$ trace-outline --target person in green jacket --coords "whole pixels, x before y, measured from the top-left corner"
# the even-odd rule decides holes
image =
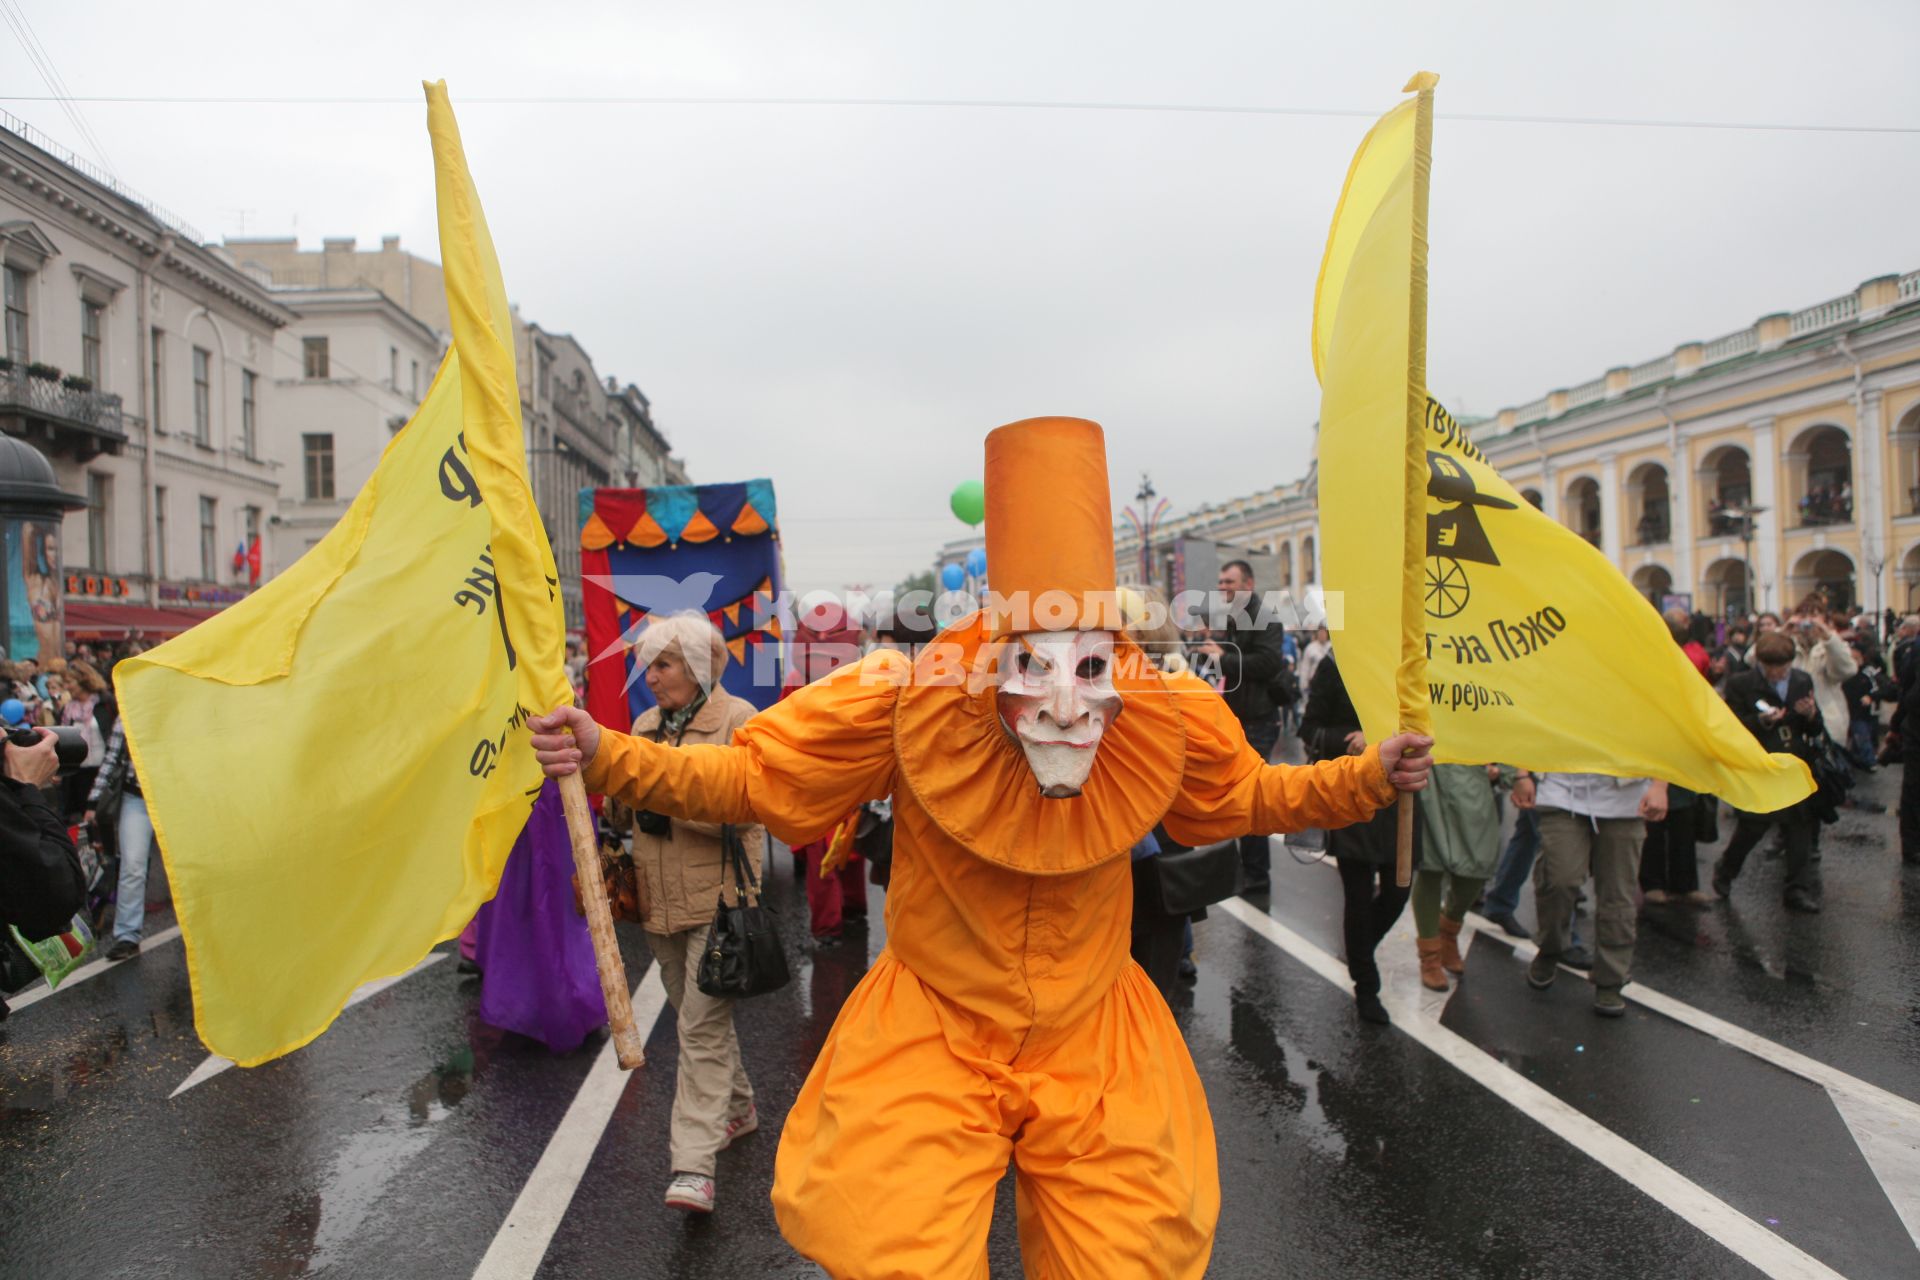
[[[1501,765],[1440,764],[1435,766],[1425,801],[1425,840],[1409,897],[1416,927],[1422,985],[1432,990],[1448,990],[1448,973],[1461,974],[1465,967],[1456,942],[1466,914],[1496,866],[1500,851],[1500,790],[1515,786],[1517,803],[1530,803],[1531,776]]]

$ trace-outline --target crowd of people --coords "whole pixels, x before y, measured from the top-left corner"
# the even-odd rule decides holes
[[[1745,813],[1666,781],[1590,774],[1537,774],[1510,762],[1438,766],[1417,806],[1414,884],[1402,889],[1394,881],[1395,817],[1384,812],[1366,824],[1326,834],[1326,852],[1339,869],[1345,896],[1345,942],[1358,1013],[1365,1021],[1387,1023],[1374,951],[1408,904],[1412,904],[1422,984],[1441,991],[1464,969],[1456,940],[1469,911],[1539,948],[1526,977],[1538,989],[1551,985],[1562,966],[1589,972],[1598,1014],[1620,1016],[1642,905],[1702,910],[1728,898],[1754,850],[1772,834],[1787,866],[1781,901],[1791,913],[1821,912],[1820,836],[1841,808],[1884,813],[1885,805],[1851,793],[1853,779],[1893,762],[1920,764],[1920,616],[1875,615],[1838,608],[1816,593],[1784,617],[1773,612],[1721,620],[1675,608],[1664,615],[1674,642],[1764,748],[1808,759],[1819,788],[1805,800],[1778,813]],[[1260,631],[1238,628],[1189,641],[1258,747],[1277,742],[1297,723],[1301,748],[1310,762],[1364,749],[1365,741],[1325,629],[1297,636],[1276,625]],[[1920,865],[1920,767],[1903,771],[1899,824],[1902,864]],[[1243,893],[1269,891],[1268,841],[1251,837],[1243,843]],[[1227,597],[1252,589],[1252,571],[1237,561],[1222,571],[1218,588]],[[1536,927],[1522,925],[1518,912],[1529,882],[1533,887]],[[1579,937],[1580,909],[1590,886],[1593,938]],[[1702,883],[1700,851],[1726,840]],[[1508,805],[1513,811],[1511,835],[1501,842]]]
[[[111,680],[115,664],[150,647],[138,638],[116,642],[68,640],[64,655],[0,661],[0,733],[26,728],[70,730],[86,746],[84,759],[35,784],[48,810],[75,846],[85,851],[80,863],[87,886],[86,904],[95,928],[111,925],[106,957],[117,961],[137,956],[144,932],[148,871],[157,849],[137,772],[127,748]]]

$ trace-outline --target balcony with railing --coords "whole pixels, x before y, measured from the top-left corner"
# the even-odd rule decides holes
[[[1758,344],[1757,334],[1751,327],[1725,335],[1706,344],[1703,351],[1703,364],[1712,364],[1754,351]]]
[[[102,453],[117,454],[126,441],[120,396],[94,390],[82,379],[43,376],[31,367],[8,362],[0,371],[0,430],[45,444],[50,455],[70,455],[77,461],[85,462]]]
[[[1675,356],[1669,355],[1634,366],[1629,371],[1627,381],[1628,390],[1636,389],[1662,381],[1673,376],[1676,368]]]
[[[1792,313],[1789,319],[1789,336],[1796,337],[1853,321],[1859,316],[1859,299],[1857,293],[1850,293]]]
[[[1567,394],[1567,404],[1569,408],[1603,400],[1607,393],[1607,379],[1603,376],[1571,388]]]

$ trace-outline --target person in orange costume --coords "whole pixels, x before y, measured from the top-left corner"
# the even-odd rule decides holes
[[[534,747],[550,775],[584,769],[586,784],[636,806],[708,821],[760,822],[787,841],[811,838],[856,804],[892,793],[896,825],[885,950],[843,1007],[788,1117],[777,1156],[773,1203],[786,1240],[838,1280],[983,1280],[994,1187],[1012,1157],[1024,1270],[1033,1280],[1203,1275],[1220,1206],[1214,1136],[1201,1084],[1167,1005],[1129,954],[1131,848],[1160,821],[1175,839],[1195,846],[1245,833],[1348,825],[1427,783],[1430,739],[1401,734],[1358,755],[1307,767],[1267,766],[1214,691],[1190,676],[1165,677],[1120,636],[1102,432],[1088,421],[1049,417],[1002,426],[986,442],[987,548],[995,589],[985,610],[958,621],[916,659],[881,650],[768,708],[738,730],[732,746],[669,750],[599,727],[574,707],[534,719]]]

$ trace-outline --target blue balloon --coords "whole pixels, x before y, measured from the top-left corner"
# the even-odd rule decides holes
[[[975,548],[970,550],[966,558],[966,567],[968,572],[977,577],[985,576],[987,565],[987,557],[983,548]]]
[[[20,699],[8,698],[0,702],[0,721],[10,728],[23,726],[26,721],[26,707]]]
[[[957,563],[948,563],[942,567],[940,577],[942,584],[947,590],[954,591],[960,590],[965,585],[965,573],[961,565]]]

